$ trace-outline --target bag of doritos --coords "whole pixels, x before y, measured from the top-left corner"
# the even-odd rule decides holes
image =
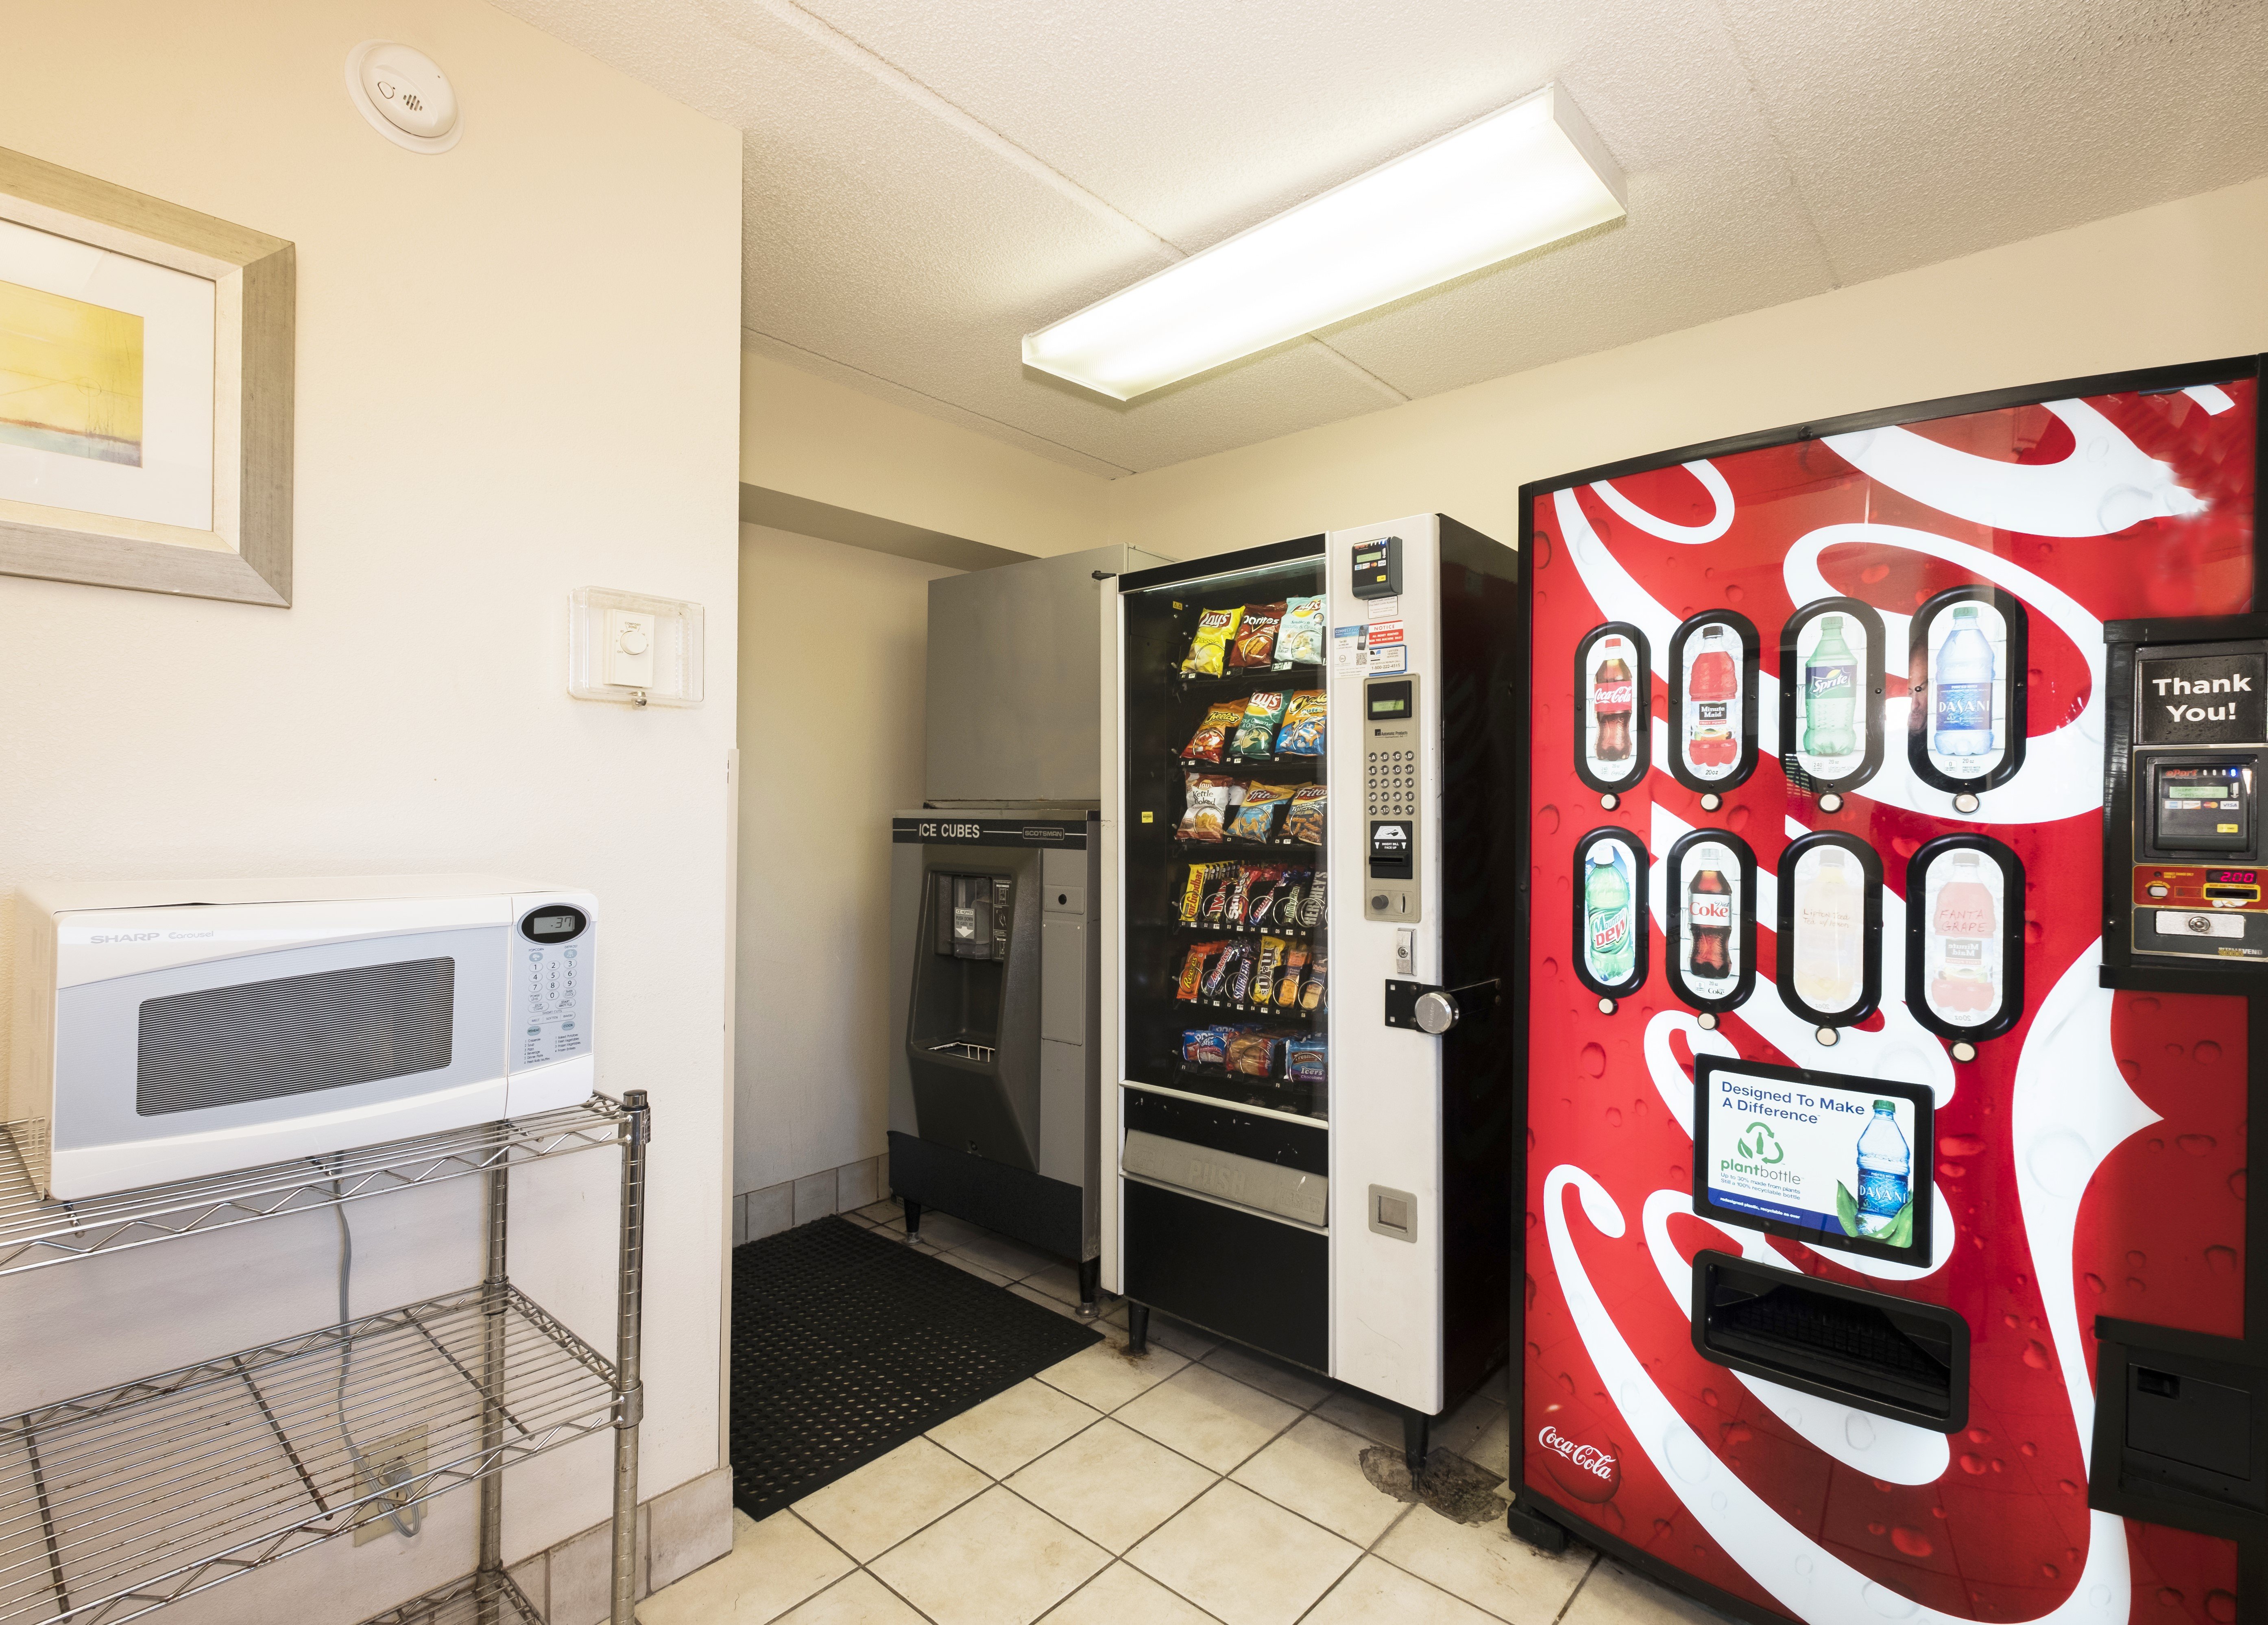
[[[1233,636],[1227,664],[1233,667],[1259,667],[1270,665],[1275,659],[1279,625],[1286,607],[1285,602],[1245,607],[1241,621]]]

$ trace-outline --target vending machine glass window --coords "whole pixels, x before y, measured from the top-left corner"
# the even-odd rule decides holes
[[[1326,1026],[1329,984],[1324,574],[1320,537],[1290,556],[1235,571],[1130,591],[1124,595],[1123,1055],[1127,1078],[1322,1121],[1329,1114]]]

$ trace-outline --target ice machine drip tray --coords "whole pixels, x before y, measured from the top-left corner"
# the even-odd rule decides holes
[[[1965,1320],[1940,1307],[1826,1282],[1723,1254],[1705,1250],[1694,1260],[1693,1335],[1696,1349],[1714,1362],[1862,1409],[1940,1431],[1955,1431],[1966,1424],[1970,1337]]]

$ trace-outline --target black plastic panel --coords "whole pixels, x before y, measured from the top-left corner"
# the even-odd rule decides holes
[[[998,1232],[1064,1258],[1082,1259],[1094,1254],[1084,1244],[1083,1193],[1079,1187],[897,1131],[889,1132],[888,1184],[897,1196]]]
[[[1128,1131],[1139,1130],[1323,1177],[1329,1173],[1327,1130],[1226,1107],[1210,1106],[1137,1089],[1124,1090],[1124,1126]]]
[[[1123,1182],[1123,1286],[1127,1298],[1321,1372],[1329,1366],[1329,1244],[1326,1236],[1129,1180]]]

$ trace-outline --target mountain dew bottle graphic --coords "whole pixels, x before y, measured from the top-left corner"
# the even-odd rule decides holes
[[[1821,618],[1821,637],[1803,668],[1806,726],[1801,739],[1801,752],[1812,756],[1837,757],[1856,754],[1859,743],[1853,725],[1859,680],[1857,660],[1843,636],[1843,615],[1825,615]]]
[[[1884,1099],[1873,1101],[1873,1114],[1857,1142],[1859,1233],[1863,1237],[1879,1237],[1889,1230],[1909,1200],[1911,1151],[1896,1121],[1894,1103]]]
[[[1603,841],[1591,849],[1582,890],[1586,920],[1584,951],[1587,968],[1596,982],[1616,988],[1631,977],[1635,968],[1635,929],[1630,883],[1623,869],[1615,843]]]

